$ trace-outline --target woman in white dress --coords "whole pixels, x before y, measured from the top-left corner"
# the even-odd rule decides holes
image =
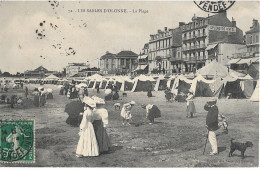
[[[83,114],[83,117],[80,126],[80,133],[79,131],[80,138],[78,142],[77,148],[76,151],[76,156],[78,157],[95,156],[99,156],[99,148],[92,122],[93,122],[93,108],[97,107],[96,106],[96,102],[95,104],[94,100],[89,97],[84,97],[83,101],[86,105],[86,108]]]

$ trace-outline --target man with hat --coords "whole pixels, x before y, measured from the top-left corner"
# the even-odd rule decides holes
[[[217,105],[216,107],[217,100],[218,99],[213,98],[206,103],[204,107],[205,110],[208,111],[206,118],[206,126],[208,130],[208,139],[211,145],[212,151],[210,154],[210,155],[214,155],[218,154],[217,140],[216,137],[215,131],[218,130],[218,113],[219,113]]]
[[[129,103],[124,104],[121,111],[121,115],[123,119],[123,120],[122,124],[125,125],[130,125],[129,121],[132,117],[131,112],[132,107],[136,104],[134,101],[132,101]]]

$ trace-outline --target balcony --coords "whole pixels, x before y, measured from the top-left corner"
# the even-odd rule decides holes
[[[188,40],[192,40],[196,38],[201,38],[207,35],[205,33],[201,33],[199,34],[193,34],[189,36],[183,37],[184,42],[185,41]]]
[[[195,45],[187,47],[182,47],[182,51],[194,50],[204,48],[206,48],[206,45],[205,44],[201,44],[199,45]]]

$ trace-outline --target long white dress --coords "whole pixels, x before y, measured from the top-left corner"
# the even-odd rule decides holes
[[[81,132],[79,141],[77,146],[76,153],[77,155],[84,156],[98,156],[99,154],[99,148],[97,140],[95,134],[92,122],[93,120],[93,112],[88,107],[84,112],[83,114],[83,118],[80,125],[80,130]]]

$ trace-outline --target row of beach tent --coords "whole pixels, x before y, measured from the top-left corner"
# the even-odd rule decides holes
[[[215,61],[213,61],[197,71],[196,74],[191,73],[187,75],[168,75],[170,76],[160,75],[149,76],[147,75],[140,75],[134,78],[127,76],[102,76],[98,74],[93,75],[82,79],[74,79],[78,87],[85,87],[95,89],[106,89],[111,87],[111,85],[116,85],[117,89],[121,91],[129,91],[133,92],[144,91],[158,91],[165,90],[167,87],[174,95],[185,94],[191,92],[197,97],[210,97],[214,96],[220,98],[225,98],[229,96],[232,98],[250,98],[251,101],[259,101],[258,91],[259,89],[259,80],[254,80],[250,75],[246,75],[239,73],[224,66]],[[53,75],[51,75],[41,80],[34,79],[26,80],[32,82],[42,81],[46,82],[51,81],[55,81],[57,85],[69,84],[72,80],[65,79],[61,79]]]

